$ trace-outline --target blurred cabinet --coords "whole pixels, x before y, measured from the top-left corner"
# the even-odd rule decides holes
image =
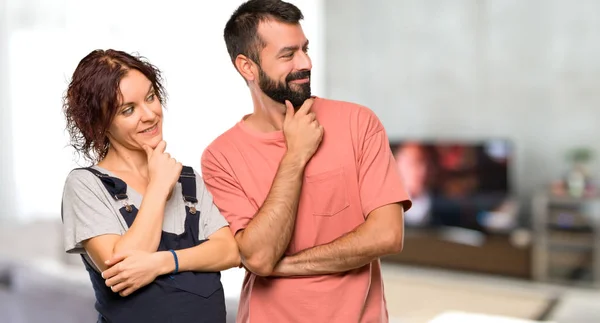
[[[590,286],[600,287],[600,197],[590,198],[574,198],[566,196],[555,196],[545,192],[540,192],[534,196],[532,205],[533,209],[533,240],[532,275],[535,280],[573,285]]]
[[[405,230],[404,250],[400,253],[382,257],[382,262],[388,262],[412,265],[482,273],[530,279],[531,275],[531,246],[526,243],[522,244],[515,243],[511,234],[484,234],[457,228],[446,228],[437,230],[430,229],[424,230]],[[465,241],[465,236],[480,236],[470,242]],[[460,236],[457,240],[456,235]]]

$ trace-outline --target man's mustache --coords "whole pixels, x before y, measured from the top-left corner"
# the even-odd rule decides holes
[[[310,78],[311,72],[310,70],[305,70],[307,71],[299,71],[294,73],[290,73],[286,78],[286,83],[288,83],[295,80],[298,80]]]

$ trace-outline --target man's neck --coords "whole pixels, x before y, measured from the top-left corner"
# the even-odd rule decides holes
[[[286,108],[284,104],[274,101],[263,93],[259,91],[252,91],[252,95],[254,110],[253,114],[252,114],[245,119],[246,125],[260,132],[273,132],[282,130]]]

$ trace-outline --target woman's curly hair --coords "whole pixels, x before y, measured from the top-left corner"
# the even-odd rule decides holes
[[[106,134],[116,113],[122,97],[119,88],[120,82],[129,70],[136,69],[149,79],[161,104],[164,105],[166,98],[166,93],[163,87],[161,72],[144,58],[140,56],[136,56],[120,51],[110,49],[108,50],[94,50],[80,61],[73,75],[63,100],[63,111],[65,115],[70,139],[70,145],[87,160],[93,163],[101,161],[106,155],[110,143]]]

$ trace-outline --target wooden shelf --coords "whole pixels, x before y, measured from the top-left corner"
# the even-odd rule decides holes
[[[580,286],[597,286],[600,279],[600,223],[591,219],[600,218],[600,214],[594,214],[600,210],[597,206],[600,201],[598,197],[577,198],[562,196],[555,196],[542,192],[535,195],[533,201],[533,254],[532,275],[534,279],[541,281]]]

